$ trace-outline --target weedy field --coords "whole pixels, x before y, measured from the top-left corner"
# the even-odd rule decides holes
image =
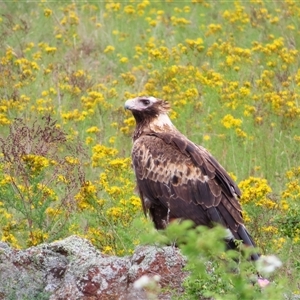
[[[131,137],[135,120],[123,107],[124,100],[139,95],[150,95],[167,100],[172,104],[171,118],[176,126],[193,141],[206,147],[230,173],[237,182],[243,193],[241,201],[247,226],[264,254],[276,254],[283,262],[280,275],[294,293],[299,292],[300,278],[300,149],[300,64],[298,47],[300,43],[300,3],[292,0],[279,1],[183,1],[151,2],[146,0],[134,2],[22,2],[0,2],[0,103],[1,153],[0,185],[1,239],[15,247],[22,248],[76,234],[87,238],[102,251],[109,254],[125,255],[130,253],[152,226],[142,214],[140,200],[134,191],[135,185],[130,159]]]

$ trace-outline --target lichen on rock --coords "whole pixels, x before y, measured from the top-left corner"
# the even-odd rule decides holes
[[[132,256],[120,257],[104,255],[87,240],[76,236],[71,236],[63,240],[47,244],[43,244],[23,250],[17,250],[10,247],[5,243],[0,243],[0,299],[47,299],[54,300],[59,299],[63,300],[72,299],[96,300],[115,299],[127,300],[140,299],[147,299],[147,293],[142,289],[134,289],[134,282],[145,275],[150,277],[160,278],[158,283],[160,287],[170,289],[158,295],[158,299],[170,299],[172,293],[180,293],[182,282],[186,275],[182,269],[185,264],[185,260],[176,247],[138,246]]]

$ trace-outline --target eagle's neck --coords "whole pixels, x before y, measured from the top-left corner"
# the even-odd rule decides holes
[[[151,122],[149,124],[150,129],[155,130],[164,130],[164,131],[169,129],[173,129],[174,127],[174,126],[171,121],[169,117],[166,113],[161,113],[163,114],[159,114],[156,118],[153,118]]]
[[[135,140],[143,134],[145,134],[153,132],[166,132],[176,130],[175,126],[174,126],[166,112],[160,114],[154,117],[145,119],[140,122],[137,122],[136,130],[135,130],[133,138]]]

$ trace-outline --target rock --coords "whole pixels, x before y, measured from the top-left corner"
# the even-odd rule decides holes
[[[90,300],[119,300],[147,299],[153,291],[143,288],[134,288],[134,283],[145,274],[145,278],[161,278],[155,287],[157,291],[162,287],[164,292],[160,292],[157,299],[171,299],[172,295],[178,294],[182,291],[181,284],[187,274],[182,269],[185,264],[185,260],[178,249],[173,247],[139,246],[132,256],[123,257],[109,256],[103,254],[99,251],[86,240],[76,236],[72,236],[63,240],[47,244],[43,244],[24,250],[11,249],[6,243],[0,243],[0,299],[28,299],[73,300],[77,299]]]

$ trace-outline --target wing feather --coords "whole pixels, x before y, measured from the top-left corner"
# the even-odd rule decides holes
[[[238,199],[240,195],[240,190],[225,170],[211,155],[206,149],[193,143],[178,132],[174,133],[153,133],[141,136],[134,143],[132,154],[133,165],[137,179],[138,188],[142,197],[142,202],[145,197],[155,206],[155,210],[150,208],[149,211],[157,228],[163,228],[166,223],[172,218],[192,219],[198,225],[203,225],[212,226],[213,223],[219,223],[228,228],[232,231],[234,236],[242,238],[247,244],[251,242],[251,238],[247,240],[248,235],[240,229],[243,224],[241,209]]]

